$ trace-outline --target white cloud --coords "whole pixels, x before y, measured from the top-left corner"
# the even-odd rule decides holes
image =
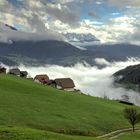
[[[106,96],[112,99],[121,99],[122,94],[123,95],[127,95],[129,96],[131,101],[138,105],[140,105],[140,97],[139,93],[133,92],[135,91],[128,90],[118,87],[114,87],[113,82],[112,74],[121,69],[125,68],[126,66],[138,64],[140,63],[140,60],[138,59],[129,59],[128,61],[124,62],[118,62],[110,63],[105,67],[101,69],[100,69],[95,66],[91,67],[87,65],[87,66],[80,64],[78,64],[73,67],[66,67],[54,65],[43,67],[27,67],[22,65],[19,67],[23,70],[27,70],[33,77],[37,74],[42,74],[46,73],[52,79],[54,79],[60,77],[71,77],[74,81],[76,85],[76,87],[86,94],[92,95],[93,96],[102,97]]]
[[[138,35],[139,29],[139,25],[140,17],[139,10],[140,12],[139,5],[140,5],[138,0],[122,0],[121,5],[123,8],[127,7],[126,10],[122,16],[110,19],[109,18],[109,22],[103,23],[100,19],[97,12],[92,10],[89,7],[89,11],[86,13],[96,18],[90,19],[83,19],[82,22],[80,18],[82,10],[82,6],[89,3],[89,5],[95,4],[101,4],[105,2],[105,1],[101,0],[86,0],[88,1],[82,0],[55,0],[51,2],[48,0],[20,0],[20,4],[21,2],[23,4],[18,7],[16,7],[6,0],[0,0],[0,21],[5,23],[5,22],[11,25],[15,25],[22,26],[22,30],[33,32],[45,33],[46,29],[50,29],[59,32],[65,32],[86,33],[90,33],[94,35],[102,41],[100,42],[114,42],[127,41],[129,35],[129,39],[133,41],[130,42],[138,41],[136,42],[140,41],[136,35]],[[119,0],[108,0],[107,2],[112,5],[114,5],[118,7],[120,2],[117,1]],[[117,15],[120,13],[112,13],[112,15]],[[137,40],[134,38],[135,36]]]
[[[103,1],[96,1],[96,4],[99,5],[103,4]]]
[[[140,7],[140,1],[138,0],[121,0],[121,2],[117,0],[108,0],[109,3],[115,5],[115,6],[119,6],[120,8],[128,6],[133,7]]]
[[[5,0],[0,0],[0,6],[3,6],[7,5],[8,2]]]
[[[54,32],[48,29],[48,31],[46,28],[46,32],[36,33],[31,33],[20,31],[11,30],[11,29],[4,24],[2,23],[0,23],[0,42],[11,43],[13,42],[11,41],[18,41],[23,40],[21,41],[26,40],[26,41],[29,40],[37,41],[44,40],[59,40],[63,41],[64,39],[64,37],[60,34],[56,32]]]
[[[30,31],[37,32],[41,31],[40,30],[44,31],[40,28],[40,25],[45,27],[46,23],[49,23],[50,19],[55,22],[55,21],[59,21],[70,26],[77,26],[79,21],[80,15],[79,9],[77,8],[76,8],[72,10],[67,4],[69,2],[73,2],[71,1],[64,1],[61,3],[55,3],[55,4],[41,0],[35,1],[37,0],[28,0],[20,1],[22,4],[22,6],[18,7],[15,6],[6,0],[1,0],[0,3],[0,11],[1,15],[0,17],[0,21],[5,23],[5,22],[11,25],[19,24],[20,25],[24,25],[27,32],[30,28]]]
[[[111,18],[107,24],[105,24],[101,22],[97,22],[87,19],[81,21],[80,26],[77,28],[70,28],[68,25],[64,24],[66,25],[60,24],[63,25],[60,29],[64,31],[74,33],[74,32],[79,33],[90,33],[97,37],[97,38],[101,40],[102,43],[113,42],[126,42],[126,35],[127,37],[129,33],[129,36],[133,35],[134,31],[135,33],[135,28],[134,24],[135,24],[137,19],[134,17],[125,15],[125,16],[118,17],[114,18]]]
[[[109,65],[110,63],[106,60],[103,58],[96,58],[95,61],[97,65],[104,65],[102,66],[106,65]]]

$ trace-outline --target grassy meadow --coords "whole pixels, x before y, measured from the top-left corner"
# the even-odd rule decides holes
[[[71,93],[60,90],[55,89],[50,87],[38,84],[30,80],[24,79],[14,76],[4,75],[0,75],[0,126],[4,126],[0,128],[0,140],[6,140],[6,138],[1,137],[6,135],[7,139],[8,140],[8,136],[15,135],[13,137],[11,136],[10,140],[24,139],[23,133],[30,139],[41,140],[47,139],[48,140],[57,140],[61,139],[72,140],[96,140],[95,136],[101,135],[120,129],[127,128],[131,127],[127,121],[123,118],[123,109],[129,106],[121,104],[116,101],[112,101],[93,97],[76,93]],[[92,136],[92,138],[88,137],[78,137],[75,135],[86,136]],[[3,132],[6,134],[2,134],[4,129],[9,132]],[[64,134],[73,135],[73,136],[62,135]],[[21,135],[21,138],[18,136]]]

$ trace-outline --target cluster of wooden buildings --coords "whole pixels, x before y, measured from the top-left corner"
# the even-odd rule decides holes
[[[36,75],[34,79],[34,81],[41,84],[45,84],[51,86],[55,88],[64,90],[69,91],[74,91],[75,85],[72,79],[70,78],[61,78],[53,79],[55,80],[49,79],[49,77],[45,74],[43,75]]]
[[[21,71],[17,68],[10,69],[7,73],[7,69],[3,67],[0,67],[0,74],[9,74],[18,76],[23,77],[27,78],[26,77],[28,76],[28,72],[26,71]]]
[[[0,67],[0,74],[8,74],[17,76],[30,79],[36,82],[41,84],[46,85],[59,89],[69,91],[75,91],[75,86],[74,81],[70,78],[58,78],[53,80],[48,77],[49,76],[45,74],[37,75],[33,78],[28,78],[28,72],[26,71],[21,71],[21,70],[17,68],[13,68],[7,71],[7,69],[3,67]]]

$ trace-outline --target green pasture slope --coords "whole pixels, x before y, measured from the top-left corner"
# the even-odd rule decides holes
[[[113,139],[116,140],[140,140],[140,132],[133,132],[135,133],[131,132],[132,133],[128,132],[130,133],[126,133],[122,135],[117,138]]]
[[[33,129],[29,128],[26,128],[22,127],[23,128],[17,127],[7,127],[1,126],[0,129],[0,140],[110,140],[108,139],[103,139],[103,138],[101,139],[93,137],[77,136],[73,136],[67,135],[56,133],[40,130]],[[130,133],[125,133],[121,135],[116,138],[112,139],[115,140],[139,140],[140,138],[140,132],[128,132]]]
[[[0,128],[0,139],[2,135],[3,137],[3,133],[2,129],[8,129],[7,135],[12,133],[13,131],[19,133],[23,133],[24,129],[27,136],[31,132],[35,136],[40,135],[38,136],[44,135],[44,131],[54,132],[72,135],[76,135],[95,136],[100,135],[116,130],[131,127],[123,117],[123,112],[122,114],[123,109],[128,106],[119,103],[115,101],[111,101],[74,93],[71,93],[59,90],[46,86],[35,83],[29,80],[16,77],[17,76],[0,75],[0,126],[4,126]],[[68,136],[64,136],[61,134],[53,134],[53,135],[63,137],[67,137],[68,139],[75,140],[75,137]],[[93,140],[96,138],[86,138],[85,140],[91,139]],[[56,140],[58,139],[52,138],[50,140]],[[27,131],[28,128],[31,131]],[[80,138],[81,140],[84,138]]]
[[[0,140],[110,140],[108,139],[101,139],[93,137],[77,136],[73,136],[61,134],[57,133],[49,132],[41,130],[31,129],[32,128],[27,128],[21,127],[23,128],[17,127],[7,127],[1,126],[0,129]],[[139,140],[140,138],[140,132],[134,132],[136,133],[130,132],[132,133],[128,132],[130,133],[125,133],[120,136],[119,135],[116,139],[115,137],[114,140]]]
[[[1,125],[0,130],[0,140],[97,140],[96,138],[79,136],[74,136],[59,134],[45,131],[41,130],[31,129],[27,128],[13,127],[2,127]]]

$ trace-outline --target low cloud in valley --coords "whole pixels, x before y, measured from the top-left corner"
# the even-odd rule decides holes
[[[139,64],[140,63],[140,59],[131,58],[124,62],[116,62],[110,63],[103,59],[99,59],[99,58],[95,60],[100,64],[106,64],[106,66],[107,67],[99,68],[96,66],[90,67],[92,66],[86,65],[86,66],[82,64],[76,64],[75,66],[71,67],[66,67],[55,65],[47,65],[44,67],[28,67],[21,65],[20,64],[20,69],[23,70],[27,70],[33,78],[36,74],[42,74],[46,73],[51,79],[67,77],[69,77],[73,79],[76,85],[76,88],[81,90],[84,93],[92,96],[103,97],[107,97],[111,99],[121,99],[123,95],[128,95],[130,99],[130,101],[135,103],[136,105],[140,105],[140,94],[136,92],[131,90],[127,90],[123,88],[119,87],[115,87],[113,83],[113,79],[112,74],[113,74],[119,70],[131,65]]]

